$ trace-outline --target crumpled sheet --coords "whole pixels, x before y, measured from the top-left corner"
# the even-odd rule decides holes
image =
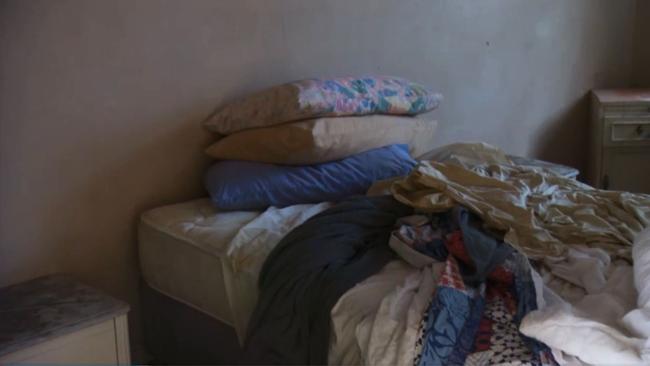
[[[553,348],[557,362],[568,365],[597,364],[617,365],[650,364],[650,299],[650,230],[644,230],[635,240],[633,252],[634,267],[622,260],[616,260],[610,263],[610,259],[594,248],[570,248],[567,259],[559,263],[546,260],[541,272],[544,281],[543,290],[544,307],[525,316],[519,330],[528,336],[542,341]]]
[[[331,345],[328,362],[331,365],[356,365],[367,364],[380,365],[413,364],[414,355],[414,345],[421,317],[424,312],[433,291],[435,278],[430,267],[420,270],[400,260],[396,260],[386,265],[378,274],[370,277],[348,291],[341,297],[331,313],[332,321]]]
[[[460,142],[442,146],[423,155],[418,158],[420,160],[430,161],[431,160],[448,163],[452,163],[470,169],[478,165],[495,164],[524,166],[530,169],[549,172],[572,179],[577,177],[580,173],[577,169],[567,166],[559,164],[531,158],[507,154],[498,148],[483,142]]]
[[[401,202],[426,212],[443,212],[458,204],[463,205],[481,217],[488,227],[505,233],[505,241],[532,258],[554,257],[561,258],[565,256],[567,248],[572,245],[584,245],[601,248],[614,257],[631,258],[631,247],[635,236],[650,224],[650,195],[623,192],[599,190],[570,178],[566,178],[545,170],[498,163],[503,153],[493,148],[485,151],[483,157],[493,155],[487,164],[464,167],[452,161],[444,163],[433,161],[421,162],[409,176],[393,183],[391,189],[395,198]]]

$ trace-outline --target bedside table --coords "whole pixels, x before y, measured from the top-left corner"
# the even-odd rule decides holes
[[[35,363],[62,364],[130,364],[127,318],[128,305],[86,285],[80,283],[66,275],[53,275],[32,280],[0,289],[0,364]]]
[[[650,90],[597,90],[592,92],[591,131],[591,151],[589,177],[589,183],[598,188],[645,193],[650,193]]]

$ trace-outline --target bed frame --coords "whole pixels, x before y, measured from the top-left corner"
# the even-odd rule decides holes
[[[214,365],[237,364],[243,353],[236,334],[234,328],[171,298],[149,287],[145,282],[141,280],[140,289],[145,346],[148,352],[154,357],[152,364],[209,364]]]

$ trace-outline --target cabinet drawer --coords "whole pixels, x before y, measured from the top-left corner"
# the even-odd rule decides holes
[[[11,364],[95,364],[114,365],[120,363],[118,349],[117,339],[114,320],[112,319],[101,323],[33,346],[4,356],[0,358],[0,365]]]
[[[618,121],[610,121],[607,125],[608,127],[607,132],[604,137],[604,144],[607,146],[627,146],[650,145],[650,120],[620,120]]]
[[[627,118],[631,117],[634,118],[650,118],[650,103],[646,104],[628,105],[609,105],[604,108],[604,116],[607,118]]]

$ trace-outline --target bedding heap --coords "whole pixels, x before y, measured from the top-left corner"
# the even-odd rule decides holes
[[[522,259],[520,268],[530,271],[535,293],[528,291],[529,312],[515,316],[520,334],[549,346],[553,357],[540,358],[538,363],[581,365],[590,364],[648,364],[650,360],[649,273],[650,195],[599,190],[547,170],[513,165],[501,150],[484,144],[477,144],[471,147],[482,159],[472,159],[462,155],[441,161],[422,162],[407,178],[394,183],[392,191],[395,198],[420,212],[437,213],[463,206],[479,219],[487,232],[497,233]],[[465,364],[493,364],[484,352],[466,359]],[[403,245],[396,251],[403,253],[410,247],[420,254],[430,252],[412,245]],[[478,260],[471,256],[474,269],[490,255]],[[517,285],[517,293],[522,294],[522,287]],[[468,249],[467,235],[462,235]],[[485,251],[491,245],[481,245]],[[437,288],[444,285],[441,278]],[[455,255],[462,262],[463,255]]]
[[[260,277],[260,300],[249,325],[246,349],[251,363],[316,364],[437,365],[445,364],[464,365],[520,364],[537,365],[646,364],[650,361],[650,254],[650,201],[649,195],[596,190],[545,167],[515,165],[501,150],[478,143],[471,154],[452,154],[436,162],[422,162],[414,172],[392,185],[393,197],[355,198],[311,218],[279,242],[264,264]],[[400,216],[393,225],[381,220],[369,225],[361,217]],[[376,275],[356,268],[382,268]],[[363,239],[374,232],[383,240]],[[331,314],[331,327],[322,319]],[[343,212],[356,220],[334,215]],[[332,297],[341,296],[332,309]],[[387,246],[393,250],[393,256],[387,255]],[[327,350],[326,333],[331,341]]]
[[[379,76],[361,78],[309,79],[276,86],[227,105],[212,116],[205,124],[208,129],[224,136],[206,149],[206,153],[217,161],[206,173],[205,184],[216,207],[223,210],[251,210],[327,201],[338,201],[350,196],[364,194],[375,181],[406,175],[416,165],[412,156],[418,156],[429,149],[437,125],[435,121],[412,118],[437,108],[442,97],[418,84],[400,78]]]
[[[537,307],[532,274],[525,257],[496,237],[483,232],[481,220],[460,206],[441,214],[413,216],[413,209],[396,201],[389,196],[349,199],[311,218],[280,241],[266,261],[260,275],[260,298],[249,324],[245,364],[335,364],[432,365],[493,364],[513,362],[527,364],[552,364],[552,355],[548,347],[519,333],[518,328],[522,319]],[[384,304],[376,291],[363,291],[364,300],[376,302],[359,308],[364,312],[381,304],[385,311],[377,310],[374,316],[354,318],[349,308],[365,301],[345,292],[356,290],[353,286],[377,272],[396,257],[392,250],[398,246],[418,248],[420,260],[412,260],[413,256],[403,256],[413,267],[423,271],[422,282],[429,284],[416,287],[395,285],[399,296]],[[346,348],[363,349],[363,355],[345,355]],[[410,318],[411,325],[408,330],[398,322]],[[334,339],[333,350],[328,353],[328,339]],[[352,323],[356,329],[342,330]],[[415,292],[419,293],[419,302],[414,302]],[[335,327],[330,335],[330,321]],[[408,287],[413,294],[406,296]]]

